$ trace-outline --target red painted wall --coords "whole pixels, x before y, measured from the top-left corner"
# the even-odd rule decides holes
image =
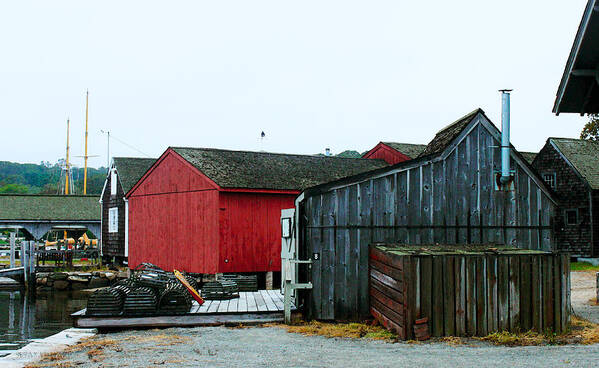
[[[292,208],[298,192],[289,190],[284,193],[264,193],[254,190],[237,189],[233,191],[223,190],[175,153],[167,151],[129,194],[129,267],[133,268],[143,262],[150,262],[166,270],[178,269],[190,272],[207,273],[281,271],[280,253],[281,239],[280,216],[282,209]]]
[[[166,270],[178,269],[190,272],[217,273],[218,247],[218,191],[210,180],[201,175],[184,160],[174,153],[167,153],[159,161],[152,170],[132,192],[129,197],[129,267],[133,268],[143,262],[153,263]]]
[[[220,257],[218,261],[220,272],[258,272],[281,271],[281,261],[280,257],[281,237],[280,217],[282,209],[292,208],[297,194],[273,194],[220,192]]]
[[[381,142],[376,146],[364,155],[363,158],[372,159],[381,159],[391,165],[409,160],[410,158],[402,153],[386,145]]]

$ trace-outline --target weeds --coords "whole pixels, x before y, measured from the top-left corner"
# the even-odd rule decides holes
[[[571,265],[571,271],[599,271],[599,266],[595,266],[590,263],[584,262],[572,262]]]
[[[550,345],[579,344],[594,344],[599,343],[599,325],[590,322],[575,316],[572,316],[569,330],[565,333],[560,335],[548,332],[543,334],[534,331],[520,332],[515,333],[506,331],[493,333],[493,334],[476,339],[489,342],[495,345],[508,346],[527,346]]]
[[[269,325],[275,327],[281,327],[287,329],[288,332],[301,334],[307,336],[323,336],[333,338],[362,338],[378,340],[391,341],[396,340],[396,335],[380,326],[376,326],[364,323],[328,323],[315,321],[303,322],[293,325]]]

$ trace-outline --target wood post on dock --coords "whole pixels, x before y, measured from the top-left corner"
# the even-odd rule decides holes
[[[21,244],[21,264],[23,268],[24,276],[24,282],[26,287],[35,287],[35,241],[23,241]]]
[[[10,234],[10,262],[9,267],[11,268],[15,268],[16,266],[15,262],[16,242],[16,233],[12,232]]]

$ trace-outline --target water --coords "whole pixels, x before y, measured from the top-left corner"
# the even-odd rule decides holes
[[[24,290],[0,290],[0,356],[4,356],[36,339],[44,338],[73,326],[70,314],[85,307],[87,296],[74,292],[67,291],[46,293],[35,295]]]

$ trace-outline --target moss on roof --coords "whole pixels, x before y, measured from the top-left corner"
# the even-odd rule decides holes
[[[599,142],[596,142],[588,140],[565,138],[548,138],[554,145],[566,158],[570,163],[587,182],[592,189],[599,189]]]
[[[411,158],[413,159],[417,157],[426,149],[427,145],[419,144],[400,143],[396,142],[381,142],[384,144]]]
[[[388,165],[383,161],[357,158],[345,158],[335,157],[270,153],[264,152],[239,151],[205,148],[193,148],[171,147],[174,151],[186,160],[221,187],[226,188],[268,189],[279,190],[302,190],[308,187],[383,167]]]
[[[482,109],[478,108],[449,125],[438,132],[433,139],[419,156],[420,157],[439,154],[444,151],[447,147],[479,113],[485,114]]]
[[[101,209],[99,201],[99,196],[67,195],[28,195],[6,194],[0,196],[0,220],[48,220],[87,221],[91,220],[95,221],[99,221],[101,217]]]
[[[117,171],[124,193],[126,193],[138,182],[148,169],[149,169],[157,159],[151,158],[118,157],[117,157],[113,157],[113,161]]]

